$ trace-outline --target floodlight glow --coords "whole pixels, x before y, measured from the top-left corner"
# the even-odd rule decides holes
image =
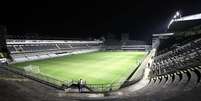
[[[175,14],[173,18],[176,19],[177,17]]]
[[[176,16],[180,16],[180,12],[178,10],[176,13]]]

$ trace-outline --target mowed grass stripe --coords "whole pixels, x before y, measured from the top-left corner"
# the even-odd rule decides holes
[[[128,74],[138,66],[137,61],[142,60],[145,54],[145,52],[96,52],[92,53],[88,53],[75,55],[61,57],[42,60],[33,61],[21,63],[13,64],[11,66],[19,68],[23,68],[27,66],[32,65],[39,66],[41,73],[59,80],[64,80],[62,81],[69,80],[77,80],[82,79],[87,81],[87,83],[99,84],[102,83],[108,83],[117,82],[121,80],[125,80],[130,74]]]

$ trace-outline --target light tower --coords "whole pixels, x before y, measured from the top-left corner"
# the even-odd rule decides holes
[[[168,30],[170,26],[176,19],[178,19],[182,17],[180,11],[176,11],[176,12],[168,25]]]

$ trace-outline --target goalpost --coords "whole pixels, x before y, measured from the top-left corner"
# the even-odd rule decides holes
[[[39,66],[33,65],[29,65],[24,67],[24,71],[28,74],[32,73],[36,74],[40,73],[40,69]]]

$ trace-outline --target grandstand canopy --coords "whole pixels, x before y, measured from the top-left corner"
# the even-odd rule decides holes
[[[151,36],[155,37],[166,36],[170,36],[174,34],[175,33],[164,33],[160,34],[154,34]]]
[[[168,32],[174,32],[183,31],[190,30],[194,27],[199,26],[201,25],[201,13],[199,14],[191,15],[182,17],[180,18],[174,19],[170,22],[170,26],[169,27]]]

